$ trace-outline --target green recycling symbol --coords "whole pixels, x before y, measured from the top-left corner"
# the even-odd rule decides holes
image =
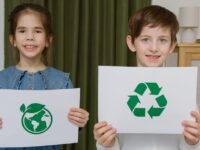
[[[166,107],[167,105],[167,101],[166,97],[162,94],[160,95],[161,88],[160,88],[156,82],[147,82],[143,83],[139,83],[136,87],[134,91],[137,94],[133,95],[130,95],[127,104],[130,109],[136,117],[145,117],[146,115],[146,110],[147,112],[151,118],[160,116]],[[155,100],[158,105],[158,107],[153,106],[153,104],[147,111],[146,108],[137,108],[137,106],[140,102],[141,103],[139,98],[143,96],[146,91],[148,92],[148,88],[149,90],[149,95],[151,95],[155,96]]]

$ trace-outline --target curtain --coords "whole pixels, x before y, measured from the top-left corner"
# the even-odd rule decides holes
[[[55,0],[5,0],[5,67],[9,66],[14,64],[13,57],[13,51],[8,41],[8,16],[11,10],[17,5],[24,2],[38,3],[48,8],[52,15],[54,35],[53,44],[48,55],[49,65],[50,65],[66,72],[70,72],[71,78],[75,87],[81,87],[81,107],[89,111],[90,115],[90,119],[86,127],[81,130],[79,134],[79,141],[77,144],[63,145],[63,150],[95,150],[95,141],[93,137],[93,127],[97,120],[97,92],[98,65],[135,66],[135,55],[128,50],[127,48],[125,39],[127,34],[128,20],[129,16],[135,11],[140,8],[151,4],[151,0]]]

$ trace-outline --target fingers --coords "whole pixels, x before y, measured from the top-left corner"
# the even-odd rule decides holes
[[[194,111],[192,111],[191,113],[191,117],[192,115],[195,119],[197,123],[200,123],[200,114],[198,112]]]
[[[109,125],[105,122],[102,122],[95,124],[93,132],[94,134],[95,139],[96,139],[99,144],[105,147],[110,147],[114,145],[116,134],[116,129],[115,129],[110,125]]]
[[[196,136],[190,133],[191,132],[184,131],[183,134],[185,138],[187,144],[188,143],[190,145],[194,145],[198,143],[199,142],[199,138]]]
[[[112,147],[114,145],[116,134],[112,134],[109,136],[108,137],[105,141],[104,139],[104,142],[101,144],[105,147]],[[112,143],[113,143],[113,144],[112,145]]]
[[[108,125],[107,124],[107,122],[103,121],[102,122],[96,123],[94,127],[94,133],[98,132],[96,131],[98,130],[104,126]]]
[[[79,108],[71,108],[68,114],[68,117],[69,121],[75,124],[80,127],[84,127],[87,123],[87,122],[89,119],[89,114],[86,110]]]
[[[107,124],[107,122],[102,122],[95,124],[94,129],[95,140],[96,139],[97,139],[103,136],[104,132],[105,133],[112,128],[112,127]]]
[[[183,127],[184,125],[184,130],[183,134],[187,143],[191,145],[194,145],[198,143],[200,139],[200,114],[198,112],[192,111],[191,114],[191,116],[195,118],[196,122],[190,121],[186,121],[185,119],[182,123]]]

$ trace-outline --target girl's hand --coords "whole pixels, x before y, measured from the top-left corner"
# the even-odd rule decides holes
[[[69,121],[75,124],[80,127],[84,127],[89,119],[89,114],[86,110],[79,108],[71,108],[68,114],[68,117]]]
[[[97,142],[101,145],[105,147],[112,147],[114,145],[115,141],[116,133],[116,129],[114,129],[110,124],[109,126],[107,122],[100,122],[96,124],[95,124],[93,132],[95,138]]]
[[[194,117],[196,121],[195,122],[189,121],[184,120],[182,123],[183,127],[184,125],[184,130],[183,134],[185,138],[186,143],[190,145],[194,145],[198,143],[200,139],[200,114],[198,112],[192,111],[191,113],[191,117],[192,116]]]
[[[2,128],[2,124],[3,124],[2,118],[0,118],[0,130]]]

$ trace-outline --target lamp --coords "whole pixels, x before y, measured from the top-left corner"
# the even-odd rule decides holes
[[[180,30],[180,34],[181,42],[184,43],[194,43],[196,40],[196,30],[198,26],[199,22],[198,24],[199,16],[199,8],[197,7],[180,7],[179,12],[179,18]]]

